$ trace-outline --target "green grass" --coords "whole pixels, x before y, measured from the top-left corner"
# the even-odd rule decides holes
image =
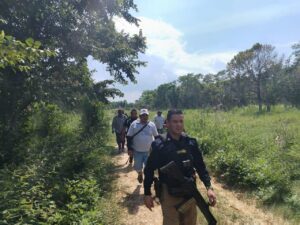
[[[20,152],[21,161],[17,164],[8,164],[0,169],[0,224],[118,224],[118,205],[113,199],[114,176],[113,172],[114,166],[111,158],[114,148],[111,144],[107,121],[109,116],[104,113],[104,108],[99,105],[90,105],[80,114],[64,112],[55,105],[45,104],[37,104],[22,127],[24,136],[17,144],[16,152]]]
[[[285,108],[282,106],[275,106],[270,113],[265,113],[257,114],[257,106],[251,106],[244,108],[237,108],[228,112],[200,110],[185,110],[185,121],[186,129],[189,135],[197,138],[202,148],[209,166],[218,177],[225,182],[230,185],[237,188],[241,188],[258,196],[264,204],[273,208],[276,213],[280,213],[292,220],[300,221],[300,194],[300,188],[299,184],[300,174],[300,110],[293,108]]]
[[[196,137],[205,155],[205,159],[208,166],[217,177],[222,181],[233,187],[244,191],[259,198],[263,207],[273,210],[275,214],[279,214],[288,219],[296,223],[300,222],[300,158],[300,110],[293,108],[289,108],[279,105],[272,108],[271,112],[267,112],[257,113],[257,106],[250,106],[242,108],[235,108],[227,112],[221,111],[215,111],[207,109],[194,109],[184,110],[185,120],[185,129],[190,136]],[[150,111],[150,120],[152,120],[156,113],[155,111]],[[163,115],[166,116],[167,111],[163,111]]]

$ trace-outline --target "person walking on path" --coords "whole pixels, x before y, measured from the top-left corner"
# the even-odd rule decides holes
[[[157,130],[159,134],[162,134],[164,130],[164,126],[165,118],[162,116],[162,112],[160,111],[158,111],[156,116],[154,118],[154,122],[156,126]]]
[[[124,127],[123,130],[124,136],[126,136],[130,126],[132,123],[133,122],[137,119],[138,119],[137,112],[137,110],[136,109],[132,109],[130,113],[130,117],[127,118],[124,123]],[[132,164],[133,160],[133,155],[131,155],[133,154],[129,155],[129,164]]]
[[[148,120],[149,116],[149,113],[147,109],[140,109],[139,119],[136,120],[131,124],[127,133],[127,141],[128,151],[129,155],[133,155],[134,161],[134,168],[138,174],[138,182],[141,183],[143,182],[143,168],[146,163],[151,145],[154,138],[158,136],[158,132],[154,123]]]
[[[124,116],[124,112],[122,109],[118,109],[117,114],[113,119],[112,124],[112,133],[115,133],[116,135],[116,141],[118,145],[119,154],[120,153],[124,151],[125,140],[125,137],[124,132],[123,134],[125,120],[127,119],[125,115]]]
[[[195,169],[207,190],[207,195],[211,206],[215,206],[216,202],[216,197],[211,184],[211,180],[203,160],[202,153],[198,146],[196,139],[190,137],[183,133],[184,125],[184,120],[183,113],[179,110],[169,110],[167,117],[167,123],[168,133],[157,138],[151,145],[151,151],[144,172],[145,177],[144,182],[144,201],[147,208],[151,209],[154,207],[153,202],[153,198],[151,195],[151,186],[154,180],[154,171],[161,168],[171,162],[174,161],[186,179],[192,182],[196,185]],[[178,184],[178,182],[164,174],[159,169],[159,180],[161,184],[161,190],[159,194],[163,216],[163,225],[196,225],[197,221],[197,213],[195,201],[191,201],[191,204],[182,212],[174,207],[183,201],[183,200],[191,198],[191,196],[186,196],[186,191],[184,189],[184,185]],[[185,194],[180,195],[181,192]]]

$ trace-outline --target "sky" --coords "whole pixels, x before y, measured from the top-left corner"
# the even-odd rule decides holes
[[[138,68],[137,83],[126,85],[117,84],[116,87],[124,93],[124,97],[114,99],[114,101],[125,100],[132,102],[138,99],[143,91],[156,89],[158,85],[176,80],[180,76],[189,73],[215,73],[226,68],[226,64],[239,52],[252,47],[254,43],[271,44],[276,47],[277,53],[287,56],[291,54],[291,46],[300,41],[300,0],[295,0],[180,0],[134,0],[140,11],[132,13],[141,20],[138,28],[119,18],[115,18],[116,30],[123,30],[131,34],[137,33],[142,28],[143,35],[146,36],[147,49],[145,53],[140,55],[140,59],[147,62],[147,66]],[[88,57],[89,68],[96,71],[93,75],[94,81],[99,81],[112,78],[106,70],[106,66]]]

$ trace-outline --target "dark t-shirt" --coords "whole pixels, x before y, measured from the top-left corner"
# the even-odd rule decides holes
[[[130,117],[126,119],[124,123],[124,126],[125,128],[127,132],[129,128],[133,121],[134,121],[138,118],[132,118]]]

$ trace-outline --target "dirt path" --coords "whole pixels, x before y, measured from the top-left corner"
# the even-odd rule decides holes
[[[117,189],[116,197],[121,207],[122,215],[120,215],[122,225],[162,225],[162,215],[160,207],[157,203],[153,211],[149,211],[143,204],[143,187],[137,181],[137,174],[126,162],[128,158],[127,154],[121,154],[114,157],[116,168],[115,172],[117,177]],[[250,200],[244,197],[243,194],[231,191],[225,188],[213,178],[213,184],[218,200],[217,208],[212,209],[213,213],[217,218],[219,224],[225,225],[229,224],[246,225],[285,225],[290,224],[280,218],[275,216],[269,212],[264,212],[263,210],[256,207],[255,200]],[[199,212],[199,224],[206,224],[202,217]],[[199,184],[201,193],[205,193],[203,185]]]
[[[138,183],[137,178],[137,174],[130,165],[126,163],[128,156],[127,154],[123,154],[115,156],[115,163],[117,167],[115,172],[117,176],[117,192],[116,196],[122,208],[123,213],[121,221],[121,225],[158,225],[162,224],[162,214],[160,208],[160,206],[156,204],[152,212],[147,209],[143,204],[143,189],[142,185]]]

